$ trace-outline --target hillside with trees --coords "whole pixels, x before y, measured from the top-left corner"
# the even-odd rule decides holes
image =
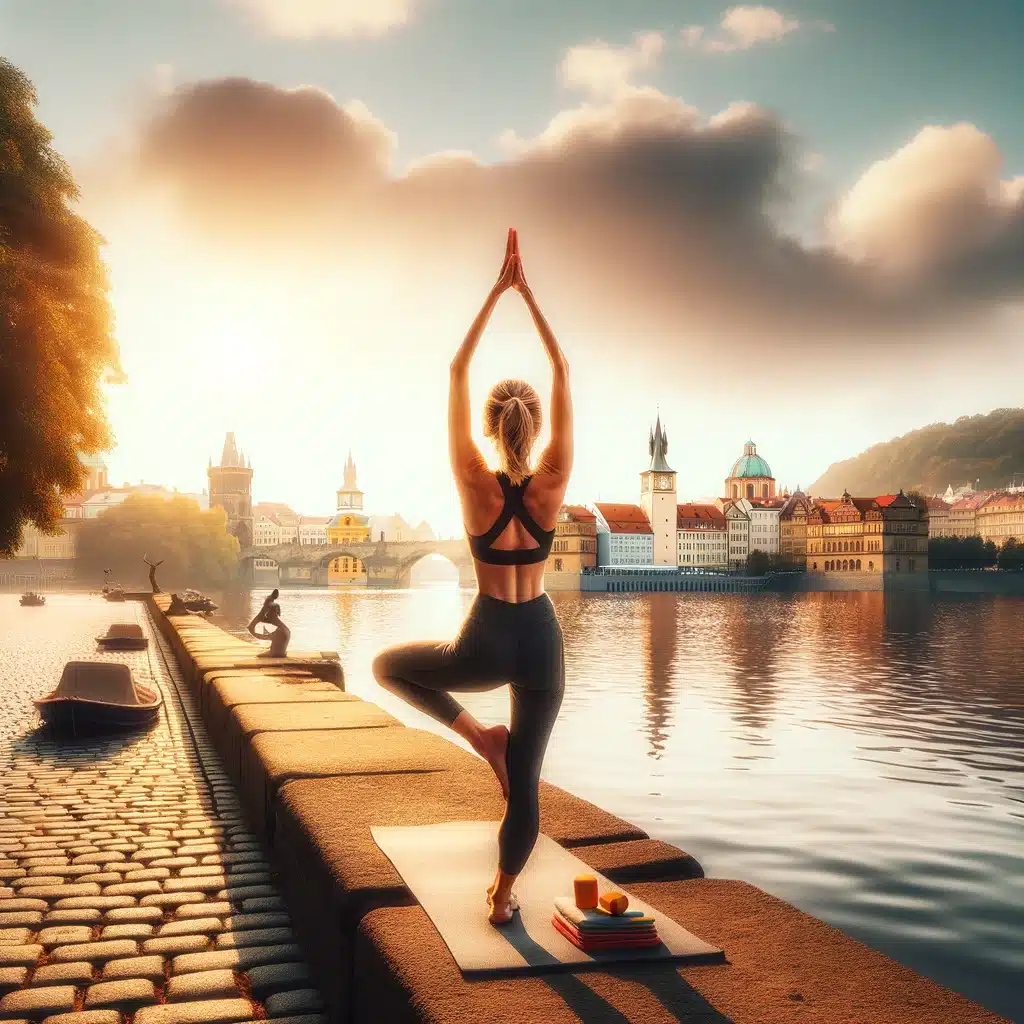
[[[998,409],[988,414],[961,417],[951,424],[939,423],[924,427],[887,442],[876,444],[855,457],[835,463],[806,490],[814,496],[839,496],[845,490],[860,497],[914,490],[927,494],[942,493],[950,483],[955,487],[977,481],[980,489],[997,489],[1024,475],[1024,409]]]

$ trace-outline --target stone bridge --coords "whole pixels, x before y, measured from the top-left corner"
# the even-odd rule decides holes
[[[460,585],[475,586],[472,555],[465,540],[420,542],[390,542],[314,545],[287,544],[274,546],[243,548],[240,554],[243,576],[252,582],[255,559],[271,560],[277,564],[281,584],[324,586],[328,585],[328,567],[333,560],[345,556],[358,558],[367,572],[367,586],[399,588],[409,586],[411,569],[423,558],[436,553],[444,557],[458,568]]]

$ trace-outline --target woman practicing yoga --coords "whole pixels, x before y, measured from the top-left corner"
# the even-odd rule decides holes
[[[507,802],[499,833],[499,863],[496,877],[487,894],[492,925],[506,924],[519,907],[511,889],[535,845],[539,831],[539,780],[546,746],[562,701],[564,678],[562,635],[552,604],[543,587],[544,565],[550,550],[573,459],[572,416],[567,363],[524,278],[515,230],[510,230],[502,272],[451,364],[449,403],[450,456],[480,590],[456,639],[448,643],[410,643],[389,648],[377,656],[373,669],[378,683],[463,736],[494,770]],[[527,304],[552,365],[551,438],[532,473],[529,458],[541,425],[541,405],[536,391],[523,380],[503,380],[492,389],[484,408],[485,435],[496,443],[501,471],[492,473],[472,438],[468,378],[470,360],[499,297],[511,286]],[[450,693],[487,691],[508,682],[511,693],[511,726],[485,727],[456,702]]]

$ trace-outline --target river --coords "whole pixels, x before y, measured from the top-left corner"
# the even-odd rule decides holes
[[[702,594],[552,595],[566,639],[566,696],[545,763],[543,776],[692,853],[709,875],[747,880],[1011,1019],[1024,1019],[1024,602],[1021,598],[826,593],[752,596]],[[287,590],[280,599],[294,649],[338,649],[350,691],[381,704],[407,723],[451,735],[375,685],[368,667],[381,646],[409,639],[451,638],[474,593],[437,586],[400,591]],[[464,705],[486,722],[507,721],[507,691],[465,696]],[[218,619],[231,629],[243,628],[264,592],[227,598]]]

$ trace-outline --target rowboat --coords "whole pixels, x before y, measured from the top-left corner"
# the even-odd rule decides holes
[[[29,592],[22,595],[20,599],[20,604],[23,606],[44,606],[46,600],[44,596],[33,592]]]
[[[34,701],[45,725],[61,730],[68,729],[77,735],[100,731],[136,728],[150,724],[157,719],[162,703],[162,694],[136,683],[128,665],[118,663],[73,661],[66,664],[57,688],[45,697]]]
[[[113,623],[108,626],[106,635],[96,638],[98,645],[107,650],[140,650],[148,647],[149,640],[144,634],[141,626],[136,623]]]

